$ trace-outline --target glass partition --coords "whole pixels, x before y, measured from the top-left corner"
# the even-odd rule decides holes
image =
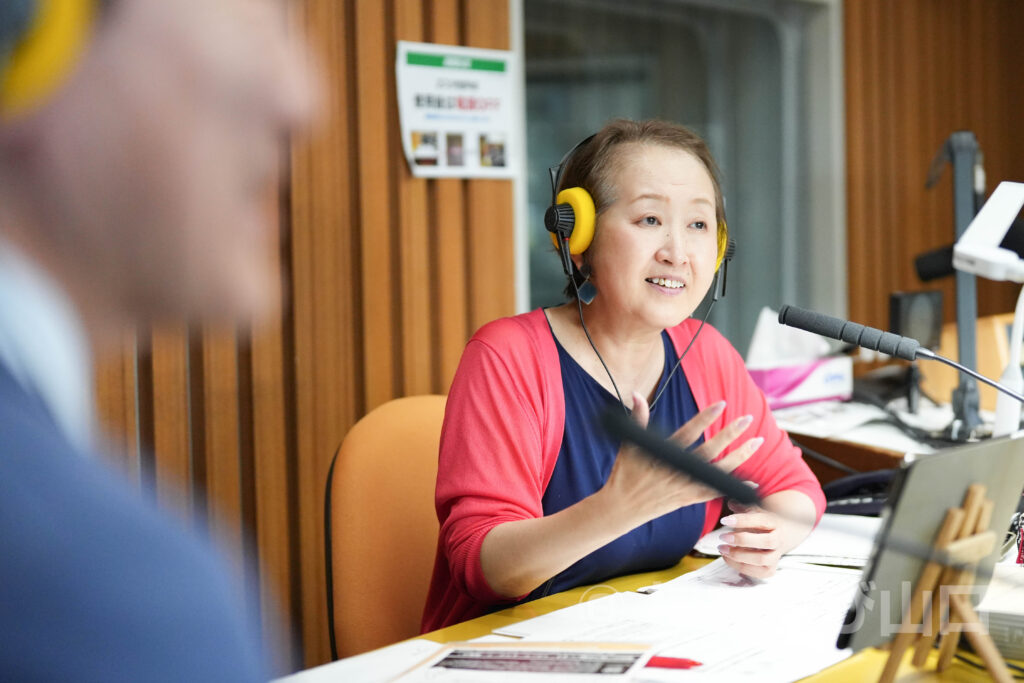
[[[842,196],[841,84],[834,83],[838,68],[823,68],[822,62],[839,61],[837,4],[802,0],[768,2],[660,0],[523,0],[530,257],[530,302],[532,307],[561,303],[565,279],[542,220],[551,199],[547,168],[558,163],[567,150],[613,117],[659,117],[686,124],[704,136],[720,166],[731,234],[738,244],[726,298],[718,302],[710,320],[744,353],[760,307],[789,303],[845,311],[845,237]]]

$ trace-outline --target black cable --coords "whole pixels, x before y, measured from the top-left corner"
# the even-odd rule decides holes
[[[623,400],[616,383],[609,369],[595,345],[584,320],[579,288],[574,277],[570,276],[570,280],[576,294],[576,299],[580,322],[587,339],[603,367],[612,385],[620,404],[628,416],[631,412]],[[648,408],[652,410],[662,395],[704,326],[717,299],[712,299],[704,316],[697,330],[662,384]]]
[[[958,650],[955,655],[956,658],[971,666],[981,669],[987,669],[982,661],[975,661],[973,657],[977,657],[977,653],[969,639],[962,637],[958,644]],[[1022,674],[1013,676],[1018,680],[1024,680],[1024,667],[1010,662],[1007,657],[1003,656],[1003,660],[1009,670]],[[967,657],[965,653],[969,653],[971,657]]]
[[[859,474],[862,472],[822,454],[790,438],[791,442],[807,456],[828,466],[850,474]]]
[[[705,324],[716,301],[714,298],[709,305],[704,317],[701,322],[697,330],[675,364],[673,368],[650,404],[649,408],[653,410],[654,406],[658,401],[677,370],[680,366],[682,361],[692,346]]]
[[[579,313],[580,322],[587,339],[602,365],[614,389],[619,402],[626,415],[630,415],[630,411],[623,401],[621,394],[610,371],[601,355],[596,348],[588,329],[584,321],[582,305],[579,289],[575,277],[571,274],[570,279],[576,294],[576,300]]]
[[[1017,680],[1024,680],[1024,667],[1012,663],[1003,656],[1003,661],[1007,668],[1011,670],[1011,676]],[[956,652],[955,658],[975,668],[983,670],[987,670],[987,666],[982,662],[973,659],[960,652]],[[967,644],[963,641],[959,647],[963,647]]]
[[[944,437],[939,432],[933,432],[916,427],[905,422],[899,416],[887,409],[887,416],[869,420],[863,424],[888,424],[898,428],[908,436],[917,441],[938,449],[945,448],[956,445],[963,445],[964,442]]]
[[[943,437],[940,433],[926,430],[915,426],[908,423],[902,418],[883,400],[872,393],[855,389],[853,393],[853,400],[874,405],[886,413],[885,418],[870,419],[869,423],[875,423],[880,422],[893,425],[915,440],[922,442],[934,447],[943,448],[953,445],[962,445],[962,442]]]

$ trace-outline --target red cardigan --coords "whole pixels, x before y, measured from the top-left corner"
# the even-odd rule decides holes
[[[478,616],[497,604],[513,601],[494,592],[483,577],[479,553],[485,535],[500,523],[543,516],[542,499],[561,446],[565,417],[560,365],[555,342],[542,309],[525,314],[497,320],[482,327],[467,344],[449,394],[441,437],[435,501],[440,527],[435,565],[421,627],[423,633]],[[776,424],[763,395],[752,381],[740,356],[722,335],[707,324],[681,365],[699,409],[725,398],[728,406],[705,433],[707,439],[738,417],[751,413],[753,433],[766,439],[758,452],[734,471],[735,476],[758,483],[761,496],[788,489],[803,492],[814,502],[819,519],[826,504],[819,484],[786,434]],[[700,322],[690,319],[667,331],[678,353],[685,349]],[[703,534],[714,528],[721,514],[722,498],[707,502]]]

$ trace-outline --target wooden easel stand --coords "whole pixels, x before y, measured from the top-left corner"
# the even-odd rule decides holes
[[[924,666],[942,624],[946,625],[941,643],[937,669],[941,671],[950,666],[962,629],[994,680],[1000,683],[1010,683],[1013,679],[1002,657],[966,595],[956,592],[957,587],[973,583],[974,571],[968,567],[975,566],[990,553],[996,541],[994,533],[988,530],[992,512],[992,502],[986,499],[986,488],[978,483],[969,487],[961,507],[949,509],[933,544],[937,556],[946,556],[949,567],[932,560],[926,563],[915,587],[899,632],[891,643],[889,657],[879,679],[880,683],[892,683],[904,654],[909,647],[914,646],[913,664],[918,667]],[[948,613],[944,613],[942,602],[944,596],[949,597]]]

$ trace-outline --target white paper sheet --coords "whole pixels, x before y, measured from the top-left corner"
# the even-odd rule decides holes
[[[826,401],[818,402],[774,410],[773,415],[778,425],[787,432],[822,438],[827,438],[844,434],[873,420],[885,419],[886,415],[882,409],[869,404],[854,402]]]
[[[784,561],[773,578],[762,581],[746,579],[719,560],[657,587],[651,594],[620,593],[528,620],[498,631],[532,640],[557,638],[567,641],[649,642],[656,646],[656,655],[689,658],[703,663],[697,668],[682,670],[644,668],[634,680],[655,681],[695,680],[708,681],[789,681],[810,675],[849,656],[849,651],[836,650],[835,642],[859,583],[860,571]]]
[[[818,525],[804,541],[786,556],[793,559],[809,563],[828,564],[849,567],[864,567],[871,553],[877,533],[880,527],[880,518],[825,513]],[[702,537],[694,548],[699,552],[711,556],[719,556],[718,548],[721,544],[720,536],[733,530],[728,527],[721,527]]]

